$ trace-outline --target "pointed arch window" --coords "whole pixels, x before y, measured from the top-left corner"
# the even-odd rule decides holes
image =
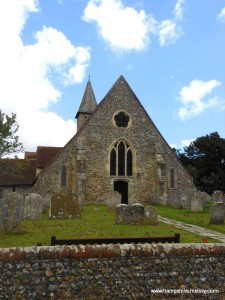
[[[132,176],[133,174],[133,155],[132,150],[129,145],[123,141],[122,141],[115,143],[112,148],[110,154],[110,175],[115,176]]]

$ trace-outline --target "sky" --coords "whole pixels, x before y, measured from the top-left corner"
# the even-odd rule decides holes
[[[36,151],[37,146],[64,146],[76,132],[76,116],[89,76],[98,103],[102,100],[119,76],[123,75],[153,121],[170,146],[181,150],[198,137],[217,131],[221,137],[225,137],[225,0],[73,0],[1,0],[0,5],[0,41],[1,45],[0,56],[0,109],[7,114],[16,113],[19,126],[18,136],[26,151]]]

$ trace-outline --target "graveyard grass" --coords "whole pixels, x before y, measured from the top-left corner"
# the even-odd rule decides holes
[[[225,223],[223,224],[209,224],[210,216],[210,209],[212,205],[212,203],[206,203],[206,208],[202,211],[204,212],[193,212],[187,209],[181,209],[175,208],[169,205],[163,206],[157,205],[153,205],[154,207],[157,211],[158,215],[174,220],[203,227],[209,229],[217,231],[225,234]]]
[[[160,222],[154,225],[121,225],[115,224],[115,212],[109,210],[106,205],[87,205],[83,207],[81,215],[79,218],[66,219],[49,219],[48,213],[43,214],[42,220],[29,220],[23,221],[21,233],[8,233],[0,234],[0,247],[18,247],[35,246],[39,241],[43,245],[50,245],[51,236],[55,236],[60,239],[68,238],[98,238],[121,237],[133,237],[156,236],[174,236],[175,233],[180,233],[181,237],[180,243],[202,243],[204,237],[168,225]],[[166,206],[167,207],[154,206],[157,208],[158,214],[173,219],[179,220],[202,226],[208,224],[209,216],[209,208],[206,208],[203,213],[193,213],[187,210],[174,208]],[[223,226],[215,225],[211,225],[210,228],[216,230],[217,226],[225,231]],[[213,239],[208,238],[208,242],[219,242]]]

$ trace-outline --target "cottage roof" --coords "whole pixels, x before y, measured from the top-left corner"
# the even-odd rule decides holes
[[[22,159],[1,159],[0,162],[0,186],[15,185],[29,185],[33,184],[36,177],[36,161],[34,160]]]
[[[51,162],[58,152],[61,151],[62,147],[54,147],[42,146],[38,146],[37,149],[36,154],[37,164],[37,168],[44,168],[47,164]]]
[[[97,106],[97,104],[95,96],[90,79],[89,79],[87,83],[86,87],[81,103],[78,111],[75,117],[78,118],[79,114],[82,113],[86,113],[90,114],[94,111]]]

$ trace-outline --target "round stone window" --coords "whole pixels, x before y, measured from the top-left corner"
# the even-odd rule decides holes
[[[114,115],[114,122],[117,127],[123,128],[127,128],[130,122],[130,118],[128,114],[126,112],[122,111],[118,112]]]

